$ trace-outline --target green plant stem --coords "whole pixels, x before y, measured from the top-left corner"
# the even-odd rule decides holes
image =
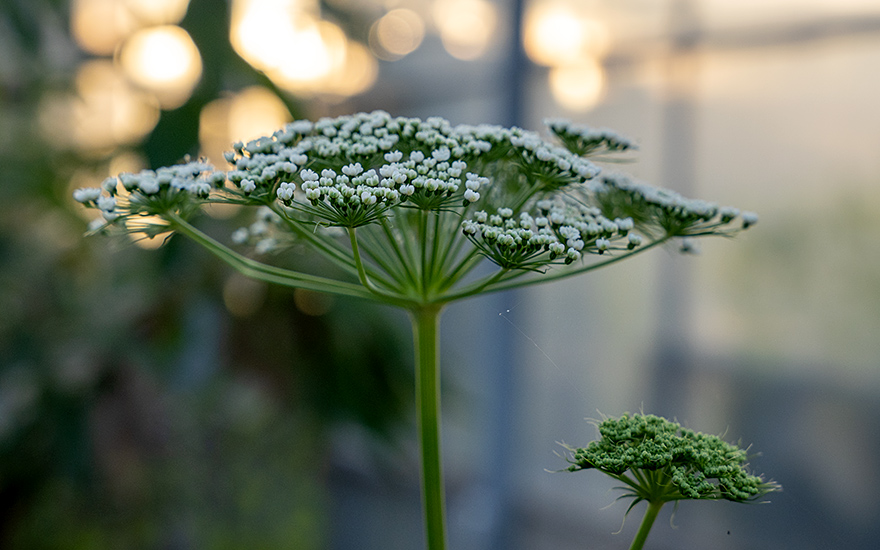
[[[317,276],[305,274],[268,265],[246,257],[221,244],[175,214],[167,214],[172,229],[190,238],[206,248],[216,256],[244,275],[269,283],[295,288],[375,300],[376,296],[362,286]]]
[[[648,506],[638,531],[630,547],[630,550],[640,550],[642,549],[653,524],[657,517],[661,508],[666,502],[661,500],[659,501],[648,501]]]
[[[277,203],[274,202],[266,205],[272,210],[283,220],[287,227],[291,229],[297,236],[312,246],[325,257],[339,267],[351,273],[356,273],[348,251],[338,246],[333,240],[329,240],[322,238],[318,232],[314,230],[310,231],[303,227],[299,221],[291,217],[288,212]]]
[[[431,244],[431,252],[429,262],[429,279],[432,283],[437,280],[440,269],[438,262],[439,248],[442,242],[440,237],[441,233],[442,216],[438,213],[434,213],[432,220],[433,231],[429,235],[429,241]]]
[[[406,275],[402,270],[400,262],[395,262],[396,258],[396,253],[392,244],[387,239],[383,239],[384,235],[368,230],[363,230],[358,234],[362,244],[361,248],[364,253],[371,258],[374,264],[384,272],[387,276],[385,281],[380,281],[390,290],[398,290],[410,286],[410,282]]]
[[[501,267],[497,272],[458,291],[443,296],[444,302],[449,303],[479,294],[480,293],[505,276],[510,270]]]
[[[608,255],[608,259],[592,263],[576,268],[563,268],[556,271],[522,280],[516,278],[526,274],[520,271],[511,271],[507,273],[508,279],[505,279],[486,288],[484,292],[495,292],[539,284],[579,275],[610,265],[647,251],[668,241],[671,237],[663,237],[659,239],[629,251],[624,251],[614,256]]]
[[[450,238],[445,239],[439,254],[439,267],[438,271],[442,273],[449,273],[451,270],[450,262],[455,260],[459,253],[463,242],[467,240],[458,229],[467,209],[457,216],[453,225],[447,217],[442,232],[450,234]],[[441,276],[441,281],[444,285],[447,284],[445,278]]]
[[[384,292],[379,289],[372,283],[367,274],[360,254],[358,242],[356,234],[356,229],[350,227],[348,230],[353,255],[361,284],[374,295],[378,299],[388,304],[400,307],[406,307],[410,302],[397,295]]]
[[[420,249],[420,268],[421,277],[419,290],[424,294],[428,288],[428,283],[431,275],[429,271],[428,258],[428,248],[427,243],[429,243],[428,232],[428,213],[423,210],[419,210],[418,219],[418,237],[421,244]]]
[[[442,306],[435,304],[428,304],[415,307],[411,311],[415,352],[416,403],[421,462],[422,503],[427,545],[428,550],[446,550],[445,491],[443,480],[440,443],[440,388],[439,365],[439,322]]]
[[[408,283],[415,287],[416,278],[410,266],[412,265],[411,256],[407,258],[402,251],[396,235],[390,225],[387,217],[381,217],[379,222],[394,255],[403,272]],[[402,239],[405,245],[407,240]]]

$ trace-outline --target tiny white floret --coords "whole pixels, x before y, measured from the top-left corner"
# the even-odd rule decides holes
[[[254,181],[246,178],[240,182],[240,186],[243,192],[247,193],[251,193],[256,189],[256,185]]]

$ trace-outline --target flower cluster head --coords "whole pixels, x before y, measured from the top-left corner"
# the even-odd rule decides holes
[[[637,149],[637,145],[631,140],[607,128],[595,128],[583,125],[575,124],[563,119],[546,119],[545,123],[554,135],[563,142],[568,149],[577,154],[582,156],[599,153],[612,152],[619,152]]]
[[[594,154],[632,150],[635,144],[609,130],[590,128],[561,121],[550,121],[551,139],[528,130],[483,124],[454,126],[442,118],[393,117],[382,111],[308,121],[294,121],[268,136],[234,144],[225,155],[230,170],[220,171],[201,161],[109,178],[100,187],[77,189],[74,199],[101,212],[95,228],[131,231],[131,219],[151,220],[159,229],[193,233],[186,223],[206,203],[222,203],[256,207],[257,221],[235,234],[235,244],[254,244],[261,253],[299,241],[354,276],[367,288],[373,280],[392,294],[411,296],[446,292],[469,275],[481,258],[488,258],[504,271],[493,283],[506,283],[522,275],[585,262],[590,256],[627,254],[671,239],[735,233],[756,224],[756,215],[692,199],[604,171],[588,157]],[[219,253],[225,259],[235,261],[232,250]]]
[[[732,207],[720,207],[716,204],[705,200],[687,198],[673,191],[637,182],[624,174],[609,172],[591,182],[591,188],[595,194],[595,199],[601,209],[605,212],[632,217],[635,223],[645,231],[678,237],[691,237],[721,234],[731,234],[748,228],[757,223],[757,214],[750,212],[742,212]]]
[[[211,165],[198,161],[134,173],[123,173],[116,177],[108,177],[97,188],[81,188],[74,191],[73,198],[86,206],[100,210],[103,218],[108,224],[116,223],[121,224],[137,218],[151,218],[160,217],[171,212],[188,215],[205,202],[212,192],[224,185],[227,176],[221,171],[215,171]]]
[[[631,218],[619,218],[611,220],[603,216],[599,209],[561,198],[537,201],[533,212],[522,212],[515,218],[512,209],[502,208],[490,215],[485,211],[477,211],[472,218],[462,221],[462,230],[484,254],[499,266],[510,269],[536,269],[554,263],[570,264],[579,260],[586,253],[603,254],[612,250],[631,250],[643,243],[641,236],[630,231],[635,227]]]
[[[746,450],[725,442],[719,437],[689,430],[676,423],[657,416],[628,413],[617,419],[607,418],[597,425],[602,439],[591,442],[586,448],[570,448],[569,471],[596,469],[625,483],[627,492],[624,496],[634,497],[635,501],[664,502],[688,499],[724,499],[739,502],[751,501],[780,488],[775,482],[765,480],[748,472]]]

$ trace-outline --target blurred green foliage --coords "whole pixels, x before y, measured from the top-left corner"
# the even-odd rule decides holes
[[[129,243],[82,237],[87,225],[70,196],[72,176],[79,170],[105,171],[110,153],[93,155],[51,149],[36,122],[45,91],[70,88],[76,63],[83,59],[67,36],[68,3],[49,0],[10,0],[0,11],[3,47],[9,54],[0,67],[0,354],[0,548],[278,548],[297,540],[299,548],[321,548],[326,529],[325,461],[328,429],[337,421],[354,422],[388,440],[410,404],[412,379],[407,338],[398,338],[398,319],[362,304],[295,294],[283,289],[257,288],[251,309],[236,318],[224,307],[223,296],[236,286],[235,274],[184,240],[175,237],[158,251],[145,251]],[[154,131],[136,151],[156,167],[195,152],[199,109],[224,91],[267,81],[233,54],[227,40],[226,3],[194,0],[183,23],[203,53],[204,77],[190,101],[176,111],[164,112]],[[242,220],[203,220],[228,235]],[[318,311],[303,306],[318,299]]]

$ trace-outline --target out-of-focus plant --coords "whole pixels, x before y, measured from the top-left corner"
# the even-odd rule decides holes
[[[229,286],[229,271],[183,239],[150,254],[126,242],[112,249],[80,238],[86,226],[82,210],[69,204],[71,182],[103,177],[119,158],[136,159],[140,166],[171,162],[198,150],[196,127],[202,107],[223,94],[222,85],[266,83],[266,79],[233,54],[225,28],[227,14],[216,3],[194,0],[183,23],[205,52],[203,77],[192,98],[177,109],[157,112],[158,124],[141,142],[103,143],[98,149],[60,137],[74,134],[46,99],[64,96],[78,109],[84,106],[75,83],[80,66],[98,63],[80,53],[68,34],[69,1],[11,0],[0,11],[4,59],[0,66],[0,172],[5,200],[0,205],[0,499],[0,546],[8,548],[105,548],[186,545],[205,547],[220,539],[231,547],[279,546],[296,530],[302,548],[322,548],[326,531],[324,459],[328,429],[337,421],[360,425],[387,439],[411,401],[411,375],[404,367],[408,349],[380,310],[367,317],[343,299],[323,304],[319,310],[271,290],[245,314],[231,315],[219,297]],[[263,338],[268,323],[290,327],[267,347]],[[346,345],[325,354],[323,347],[344,337]],[[212,220],[223,231],[236,221]],[[353,317],[358,319],[358,333],[352,334]]]
[[[187,236],[247,276],[288,287],[360,298],[401,308],[410,313],[415,347],[416,402],[421,456],[423,506],[428,548],[439,550],[446,545],[444,492],[440,450],[439,317],[447,304],[484,293],[523,287],[593,271],[675,239],[735,234],[757,222],[756,216],[639,183],[623,175],[604,173],[585,157],[630,149],[633,144],[614,133],[552,120],[548,124],[557,142],[548,141],[531,131],[487,125],[454,127],[444,120],[395,117],[380,111],[313,121],[297,120],[269,136],[234,145],[225,157],[233,169],[221,172],[201,161],[107,178],[100,187],[79,188],[73,195],[77,201],[102,213],[92,228],[93,232],[142,232],[152,235],[174,232]],[[253,207],[256,217],[252,224],[234,233],[229,247],[193,224],[194,217],[205,205],[228,204]],[[284,265],[306,249],[323,259],[324,271]],[[475,269],[486,260],[496,265],[489,273]],[[255,257],[244,254],[247,244],[254,246]]]
[[[601,439],[592,442],[585,448],[568,447],[571,472],[595,469],[623,483],[621,498],[633,498],[627,513],[644,500],[648,505],[641,525],[629,550],[641,550],[661,509],[666,503],[687,500],[727,500],[737,502],[753,501],[781,488],[777,483],[749,473],[747,469],[747,451],[714,436],[684,428],[679,424],[653,415],[625,414],[619,418],[607,418],[597,424]]]

